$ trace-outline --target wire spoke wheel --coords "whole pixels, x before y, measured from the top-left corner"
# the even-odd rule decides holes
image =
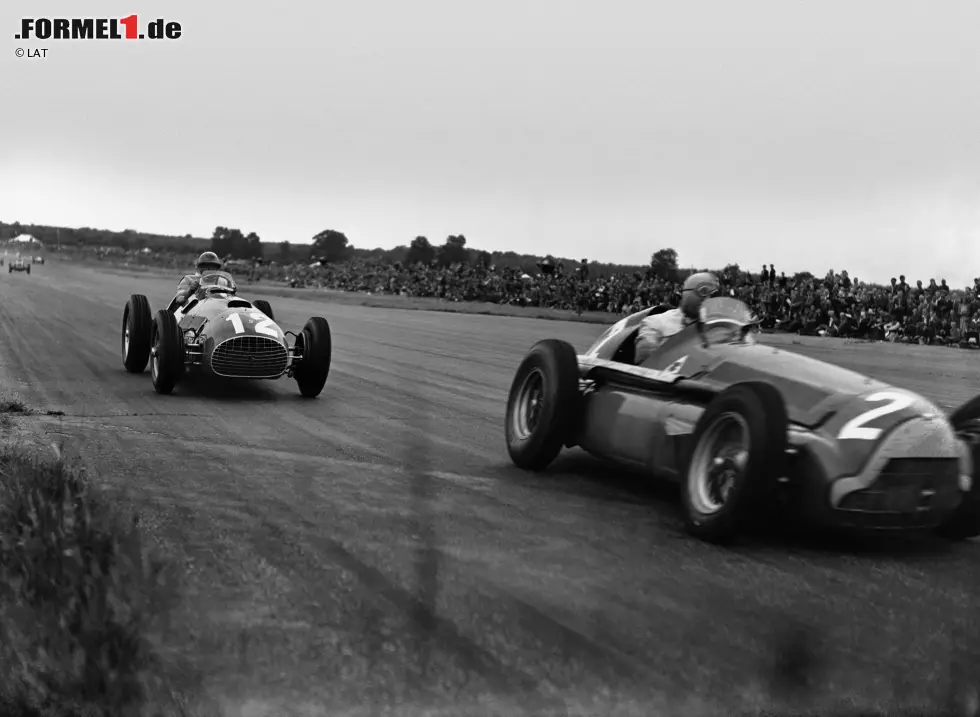
[[[531,436],[539,424],[544,406],[544,377],[541,371],[536,368],[530,371],[521,385],[511,418],[513,435],[521,440],[525,440]]]
[[[735,412],[726,412],[718,417],[697,445],[688,478],[691,498],[695,508],[702,514],[709,515],[716,513],[724,507],[733,489],[744,476],[749,457],[749,428],[744,418]]]
[[[160,360],[159,356],[160,350],[160,340],[158,331],[154,330],[154,337],[151,355],[151,375],[154,381],[158,380],[159,372],[159,364]]]

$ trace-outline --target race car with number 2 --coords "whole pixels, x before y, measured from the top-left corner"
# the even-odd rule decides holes
[[[634,361],[636,336],[642,319],[670,307],[654,307],[629,316],[609,327],[582,356],[565,341],[544,340],[532,347],[515,374],[507,403],[505,429],[508,452],[517,467],[543,471],[564,447],[579,447],[594,455],[640,469],[651,477],[680,483],[685,525],[694,536],[717,542],[733,539],[749,525],[784,516],[843,531],[935,531],[953,540],[980,536],[980,396],[949,415],[922,396],[828,363],[756,341],[757,317],[737,298],[719,297],[705,300],[698,320],[669,338],[650,356],[638,364]]]
[[[149,362],[154,389],[161,394],[170,394],[188,371],[222,379],[278,379],[285,375],[295,379],[302,396],[312,398],[320,394],[328,377],[332,355],[332,339],[328,322],[322,317],[311,317],[298,335],[285,331],[276,323],[270,303],[263,300],[249,301],[237,295],[237,287],[231,275],[222,271],[209,271],[201,276],[199,287],[183,306],[178,306],[175,298],[167,309],[160,310],[153,316],[146,295],[132,295],[124,308],[122,324],[122,358],[126,371],[142,374]],[[293,337],[292,346],[286,336]]]

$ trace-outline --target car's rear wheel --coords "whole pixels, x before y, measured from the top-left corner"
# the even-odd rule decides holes
[[[316,398],[322,391],[328,378],[332,357],[332,337],[328,322],[323,317],[313,317],[308,320],[296,341],[296,347],[301,350],[302,356],[293,374],[302,396],[308,398]]]
[[[950,415],[950,423],[969,451],[971,462],[970,484],[963,497],[962,501],[948,520],[937,528],[937,534],[951,540],[964,540],[980,536],[980,395],[965,403]]]
[[[160,394],[171,394],[185,371],[185,350],[183,338],[175,317],[171,312],[162,310],[157,313],[153,326],[152,347],[150,361],[152,379],[155,391]]]
[[[31,272],[31,268],[29,264],[26,268],[26,273],[30,274]]]
[[[150,356],[152,341],[153,320],[149,302],[145,295],[132,295],[124,308],[122,327],[122,357],[124,365],[127,371],[133,373],[142,373],[146,369]]]
[[[580,414],[580,401],[578,361],[574,348],[566,342],[549,338],[534,345],[519,366],[511,386],[506,410],[505,435],[509,455],[515,465],[526,470],[543,471],[553,461],[570,438]]]
[[[763,517],[769,505],[772,491],[782,471],[787,443],[788,418],[784,401],[778,390],[769,384],[753,382],[732,386],[714,398],[699,419],[692,437],[692,448],[683,477],[682,498],[686,528],[692,535],[710,542],[725,542],[734,538],[754,519]]]
[[[253,307],[258,310],[264,314],[270,319],[274,321],[275,319],[271,306],[269,302],[265,300],[257,300],[252,302]]]

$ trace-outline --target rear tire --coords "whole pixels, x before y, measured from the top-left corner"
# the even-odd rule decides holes
[[[271,320],[275,321],[272,308],[268,301],[264,300],[257,300],[252,302],[253,307],[258,310],[264,314]]]
[[[296,344],[302,351],[302,357],[293,374],[302,396],[306,398],[315,398],[322,392],[328,377],[332,359],[332,337],[328,322],[323,317],[312,317],[307,322],[297,339]]]
[[[936,529],[937,534],[949,540],[960,541],[980,536],[980,428],[980,395],[965,403],[952,413],[949,419],[953,427],[964,441],[969,450],[972,464],[971,484],[962,501],[947,521]]]
[[[123,362],[127,371],[131,373],[140,373],[144,372],[149,362],[152,343],[153,320],[149,302],[145,295],[132,295],[124,308],[122,328],[121,349]]]
[[[565,341],[549,339],[538,342],[532,347],[518,368],[511,386],[506,410],[505,435],[509,456],[515,465],[525,470],[544,471],[572,438],[572,433],[580,416],[580,401],[578,360],[574,348]]]
[[[175,316],[169,311],[162,310],[157,313],[153,328],[152,346],[150,363],[154,389],[158,394],[171,394],[185,371],[185,350],[183,337]]]
[[[29,274],[31,273],[31,268],[29,264],[26,268],[26,273]]]
[[[732,540],[753,520],[765,518],[776,483],[783,471],[787,444],[788,418],[784,400],[778,390],[768,383],[748,382],[731,386],[713,399],[699,419],[692,437],[692,449],[683,475],[682,492],[685,526],[689,533],[707,542],[722,543]],[[722,429],[736,426],[741,430],[741,448],[732,455],[725,449],[733,447],[722,439]],[[716,485],[719,478],[731,479],[726,488]],[[712,445],[717,440],[720,446]]]

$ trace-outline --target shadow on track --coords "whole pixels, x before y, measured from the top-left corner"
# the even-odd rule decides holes
[[[282,379],[278,381],[237,379],[224,379],[194,374],[186,374],[177,385],[171,397],[178,398],[182,395],[222,403],[238,403],[250,401],[260,403],[276,402],[286,400],[304,400],[297,391],[295,396],[285,396],[275,390],[273,384],[288,380],[292,384],[291,379]],[[153,388],[148,373],[143,377],[134,377],[146,381],[147,390],[152,392]],[[160,399],[165,399],[169,396],[159,396]]]
[[[592,499],[603,503],[645,507],[655,510],[678,535],[682,536],[680,488],[676,483],[653,479],[642,470],[612,464],[580,451],[570,451],[559,456],[550,469],[539,474],[527,473],[509,465],[501,467],[498,474],[509,483],[539,490]],[[747,534],[728,549],[741,553],[765,553],[774,550],[810,555],[816,560],[843,554],[856,558],[866,557],[871,559],[890,558],[913,562],[918,558],[951,558],[956,546],[928,530],[903,534],[850,534],[817,529],[794,520],[792,515],[777,510],[768,524],[752,526]]]

